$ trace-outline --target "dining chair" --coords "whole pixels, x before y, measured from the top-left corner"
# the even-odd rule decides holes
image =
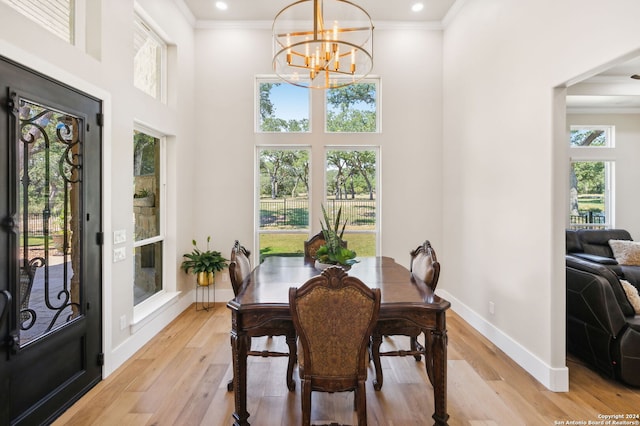
[[[386,321],[379,321],[372,334],[370,350],[376,373],[376,377],[374,381],[374,390],[381,390],[383,380],[380,356],[414,356],[416,361],[420,361],[423,354],[427,363],[426,352],[430,346],[432,340],[430,332],[423,330],[414,323],[408,320],[390,320]],[[440,264],[437,259],[435,251],[432,247],[430,241],[426,241],[410,252],[410,279],[417,285],[423,285],[435,292],[440,273]],[[383,336],[392,336],[395,335],[409,336],[409,348],[391,351],[379,352]],[[419,344],[418,337],[424,333],[425,345]],[[427,364],[427,373],[431,376],[431,366]]]
[[[327,242],[322,231],[321,231],[316,234],[304,242],[304,257],[305,263],[314,263],[316,253],[319,248]],[[347,248],[347,241],[341,240],[341,245],[345,248]]]
[[[311,391],[334,392],[354,391],[354,401],[360,426],[367,424],[365,383],[367,376],[368,354],[367,350],[369,338],[378,318],[380,306],[380,290],[370,288],[357,278],[349,276],[342,268],[334,266],[323,271],[321,275],[311,278],[299,288],[290,288],[289,293],[290,310],[301,348],[299,360],[299,374],[301,381],[302,426],[310,425],[311,413]]]
[[[251,350],[251,337],[263,337],[263,335],[253,335],[249,337],[248,350],[247,355],[251,356],[270,357],[289,357],[288,364],[286,381],[289,390],[293,391],[295,388],[295,382],[293,379],[293,371],[297,358],[296,338],[295,329],[291,323],[284,322],[278,325],[278,329],[270,330],[274,333],[268,335],[269,340],[275,335],[284,335],[289,347],[289,352],[272,351],[268,349],[256,350]],[[242,290],[244,285],[249,283],[245,281],[252,271],[250,259],[250,253],[237,239],[232,247],[229,264],[229,273],[234,295],[237,296]],[[233,390],[233,381],[230,381],[227,386],[229,391]]]

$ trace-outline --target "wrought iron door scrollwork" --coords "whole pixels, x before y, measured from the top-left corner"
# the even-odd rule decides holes
[[[79,232],[79,219],[81,215],[80,186],[82,179],[82,157],[81,153],[82,119],[19,97],[19,166],[22,255],[20,272],[21,290],[20,330],[26,331],[34,329],[26,340],[37,338],[34,332],[44,334],[61,325],[58,321],[62,317],[66,323],[81,314],[80,297],[78,288],[80,266],[79,262],[80,244],[73,241],[73,232]],[[44,297],[39,299],[37,306],[29,306],[29,298],[37,272],[43,266],[43,275],[38,274],[38,288],[43,289]],[[31,241],[42,237],[42,245],[39,249]],[[39,218],[34,226],[32,219],[33,213]],[[60,246],[56,246],[59,239],[57,235],[61,236]],[[53,247],[59,251],[53,254]],[[52,265],[51,259],[56,260]]]

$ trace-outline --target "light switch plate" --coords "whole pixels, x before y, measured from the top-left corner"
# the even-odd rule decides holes
[[[125,246],[120,248],[115,248],[113,251],[113,263],[117,262],[122,261],[126,258],[126,250]]]
[[[113,242],[114,244],[118,244],[125,243],[126,241],[126,230],[115,230],[113,234]]]

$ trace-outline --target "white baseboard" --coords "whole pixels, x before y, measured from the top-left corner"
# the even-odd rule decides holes
[[[190,307],[194,301],[193,294],[188,294],[183,297],[172,299],[164,307],[153,314],[148,320],[144,320],[134,324],[129,328],[133,331],[130,337],[112,351],[109,357],[105,357],[105,361],[110,360],[105,365],[103,369],[103,378],[106,378],[125,362],[180,314],[186,309]]]
[[[569,389],[569,376],[567,367],[555,368],[550,366],[502,331],[489,322],[445,290],[438,290],[436,294],[451,302],[451,309],[454,311],[474,328],[494,344],[537,380],[551,391],[558,392],[567,392]]]

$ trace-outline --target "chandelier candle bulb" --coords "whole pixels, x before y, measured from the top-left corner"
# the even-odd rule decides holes
[[[285,82],[302,87],[322,89],[344,87],[362,80],[371,72],[373,65],[373,24],[369,15],[364,9],[348,0],[298,0],[281,10],[274,19],[272,29],[274,53],[272,63],[275,73]],[[340,56],[352,55],[350,68],[345,66],[341,69]],[[306,15],[314,20],[304,19]],[[330,26],[324,25],[331,22]],[[324,78],[319,74],[324,73]]]

